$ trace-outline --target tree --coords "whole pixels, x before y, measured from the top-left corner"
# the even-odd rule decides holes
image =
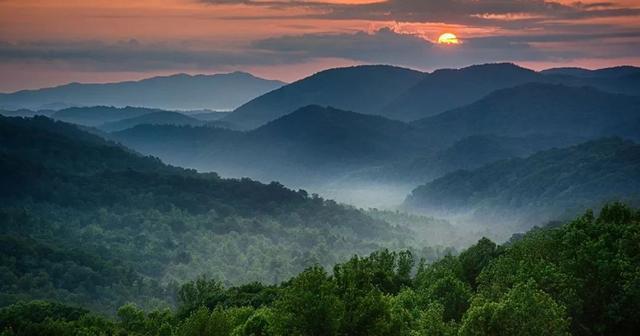
[[[499,252],[495,243],[488,239],[483,237],[482,239],[478,241],[475,245],[470,247],[458,256],[462,270],[462,278],[475,289],[476,287],[476,278],[480,273],[489,263],[493,259],[498,256]]]
[[[128,303],[117,310],[117,315],[120,320],[121,325],[123,329],[133,332],[140,333],[144,332],[146,325],[146,317],[144,311],[140,309],[134,304]]]
[[[468,285],[450,275],[448,275],[434,282],[425,292],[426,297],[425,300],[430,303],[436,302],[443,306],[442,318],[447,322],[450,321],[458,321],[469,307],[469,302],[472,294]]]
[[[290,284],[284,288],[280,299],[275,303],[274,310],[276,318],[275,323],[278,330],[281,334],[290,335],[328,336],[337,334],[339,319],[342,308],[341,302],[335,292],[335,286],[321,267],[315,266],[306,270],[292,280]]]
[[[517,284],[502,300],[496,302],[487,300],[481,297],[475,298],[471,306],[464,316],[460,330],[460,336],[491,335],[510,335],[533,336],[539,335],[562,336],[569,336],[569,321],[564,307],[556,302],[547,294],[540,290],[536,289],[533,283]]]

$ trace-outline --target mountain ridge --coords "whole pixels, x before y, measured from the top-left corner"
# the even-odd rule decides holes
[[[281,86],[287,83],[279,81],[263,79],[244,72],[233,72],[225,74],[200,75],[177,74],[166,76],[151,77],[139,80],[107,83],[72,83],[51,87],[0,94],[0,106],[36,109],[43,105],[52,104],[68,104],[80,106],[111,105],[120,107],[134,106],[164,109],[180,109],[184,110],[208,108],[222,110],[232,109],[249,100]]]

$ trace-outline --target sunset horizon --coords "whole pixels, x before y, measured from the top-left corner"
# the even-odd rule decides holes
[[[204,74],[244,71],[260,77],[291,82],[328,68],[365,64],[388,64],[425,71],[497,62],[510,62],[536,70],[557,67],[605,68],[621,65],[640,66],[640,4],[635,1],[505,1],[501,0],[479,1],[462,0],[435,2],[413,0],[347,1],[331,0],[309,1],[277,0],[271,1],[197,0],[80,1],[4,0],[0,5],[0,92],[42,88],[73,82],[100,83],[134,80],[177,73]],[[440,36],[453,34],[459,43],[441,43]]]

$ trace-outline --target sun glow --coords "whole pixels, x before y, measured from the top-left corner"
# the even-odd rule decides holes
[[[438,43],[441,44],[459,44],[460,42],[457,37],[457,36],[451,33],[443,33],[438,39]]]

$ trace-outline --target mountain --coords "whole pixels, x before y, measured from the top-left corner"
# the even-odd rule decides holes
[[[364,166],[380,164],[428,151],[429,145],[424,133],[407,124],[380,117],[313,105],[301,108],[292,113],[270,122],[252,131],[240,132],[208,127],[140,126],[113,134],[114,139],[141,152],[158,156],[170,163],[181,163],[190,167],[208,171],[216,171],[226,176],[251,176],[265,181],[277,180],[296,185],[318,178],[333,177]]]
[[[26,109],[10,110],[1,110],[0,108],[0,115],[8,117],[32,117],[38,115],[49,116],[56,112],[55,110],[30,110]]]
[[[538,80],[541,76],[534,71],[508,63],[476,65],[460,69],[443,69],[424,76],[424,78],[414,86],[396,98],[384,107],[385,115],[395,119],[409,121],[434,115],[451,109],[469,104],[496,90],[510,87]]]
[[[120,107],[131,106],[148,107],[173,110],[204,109],[231,110],[252,99],[282,86],[284,82],[262,79],[240,71],[235,73],[208,75],[195,75],[179,74],[170,76],[149,78],[138,81],[132,81],[102,84],[91,84],[73,83],[55,87],[33,90],[27,90],[6,94],[0,94],[0,106],[9,106],[14,109],[19,108],[38,108],[46,104],[63,104],[81,106],[87,106],[106,105]]]
[[[99,126],[107,123],[111,123],[126,119],[139,117],[150,114],[165,112],[161,110],[155,109],[143,108],[127,106],[122,108],[110,106],[94,106],[92,107],[73,107],[57,111],[50,115],[53,119],[85,126]]]
[[[166,111],[159,111],[157,112],[153,112],[139,116],[106,123],[98,126],[99,129],[108,132],[120,131],[129,128],[144,124],[157,125],[176,125],[180,126],[183,125],[198,126],[204,124],[204,121],[176,112]]]
[[[469,214],[476,222],[497,225],[510,221],[508,219],[519,218],[529,225],[534,221],[548,220],[572,215],[591,207],[596,207],[607,201],[621,200],[636,203],[640,203],[640,145],[617,138],[604,138],[565,148],[539,152],[526,158],[518,158],[492,163],[471,171],[461,170],[444,176],[415,189],[405,201],[405,207],[419,211],[429,211],[446,212],[450,214]]]
[[[417,71],[391,66],[376,65],[372,66],[361,66],[332,69],[320,72],[311,76],[282,87],[257,98],[239,107],[223,120],[242,126],[246,129],[255,128],[292,112],[307,105],[314,105],[330,106],[340,109],[369,114],[386,115],[381,108],[386,105],[423,78],[425,74]]]
[[[0,258],[3,268],[0,290],[0,307],[27,299],[45,299],[92,308],[103,312],[112,310],[126,302],[135,302],[145,308],[162,307],[174,302],[175,282],[189,281],[204,274],[229,285],[254,281],[273,282],[280,281],[313,265],[330,266],[355,254],[366,254],[378,249],[393,246],[397,248],[416,246],[424,235],[411,229],[373,218],[363,211],[286,188],[278,183],[263,184],[249,179],[224,179],[213,173],[205,174],[166,165],[156,158],[142,156],[117,144],[83,131],[76,126],[42,117],[26,118],[0,117],[0,226]],[[437,250],[425,250],[424,256],[432,260]],[[446,229],[440,221],[437,230]]]
[[[533,83],[497,91],[469,105],[416,121],[413,125],[432,135],[435,141],[445,144],[451,144],[460,139],[474,135],[492,134],[493,135],[517,137],[538,134],[554,135],[561,134],[577,137],[597,137],[607,135],[626,135],[633,139],[640,139],[640,131],[628,134],[630,130],[625,128],[631,123],[637,123],[640,118],[640,97],[628,96],[603,92],[589,87],[572,87],[561,85]]]

